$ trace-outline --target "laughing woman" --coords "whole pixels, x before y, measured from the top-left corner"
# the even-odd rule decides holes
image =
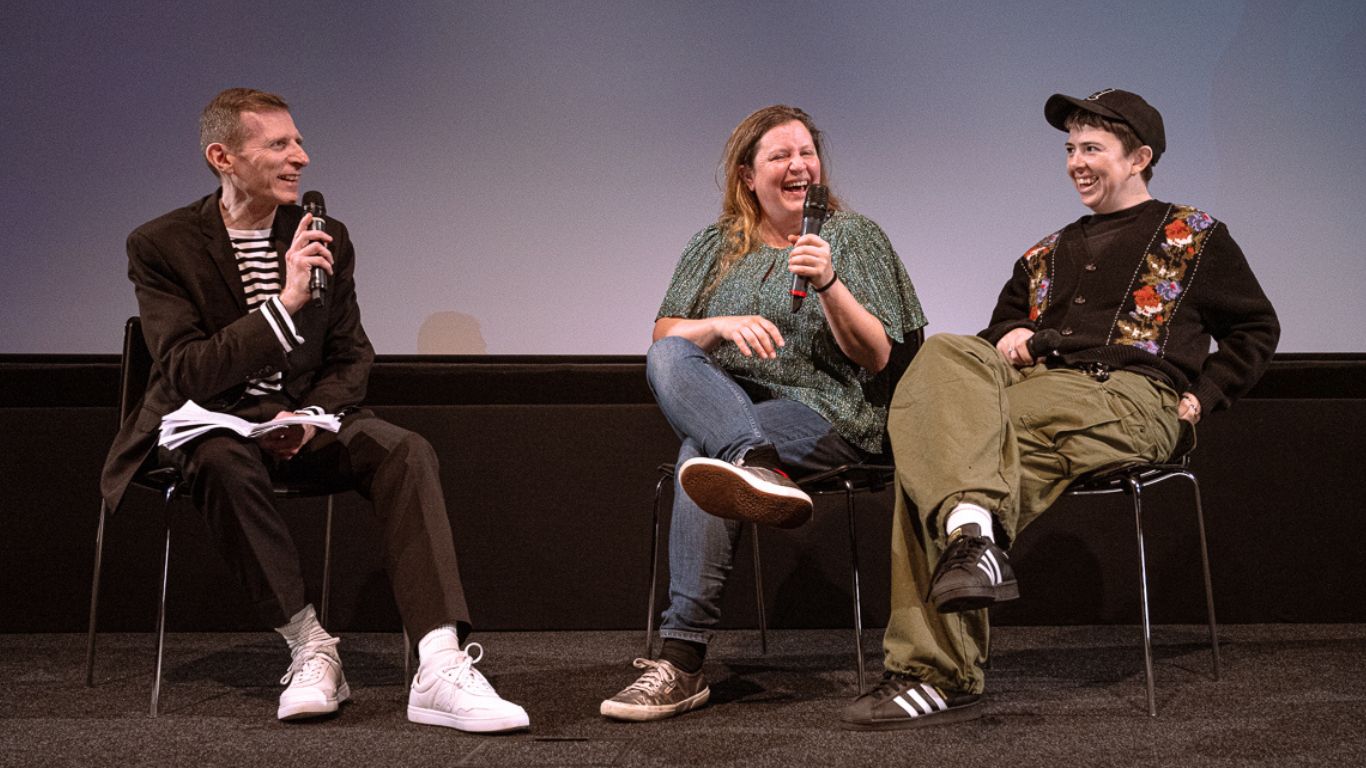
[[[721,217],[692,238],[684,251],[656,318],[646,374],[661,409],[681,439],[670,538],[670,603],[661,623],[662,650],[659,660],[637,659],[634,666],[645,671],[636,681],[600,706],[602,715],[623,720],[660,720],[704,705],[710,695],[701,670],[711,632],[720,620],[720,598],[744,520],[793,528],[811,517],[811,499],[790,479],[881,452],[895,351],[926,323],[910,280],[884,232],[870,220],[845,209],[829,195],[829,215],[818,234],[801,234],[804,203],[809,186],[828,183],[821,133],[803,110],[781,105],[762,108],[744,119],[730,135],[722,160],[725,177]],[[794,274],[806,280],[813,295],[794,312],[791,291]]]

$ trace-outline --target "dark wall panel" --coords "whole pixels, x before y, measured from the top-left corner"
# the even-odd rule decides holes
[[[592,365],[587,388],[572,364],[558,373],[571,400],[598,399],[608,402],[554,402],[554,378],[527,371],[526,403],[506,402],[518,378],[501,369],[496,390],[458,363],[460,388],[439,393],[405,386],[406,377],[382,364],[376,370],[376,391],[403,394],[403,404],[376,405],[381,415],[427,436],[437,449],[474,621],[483,629],[574,629],[643,627],[647,585],[650,507],[659,463],[671,461],[678,442],[640,384],[640,366],[614,363],[611,375]],[[1366,596],[1349,548],[1366,537],[1360,501],[1366,493],[1366,398],[1314,396],[1302,386],[1285,386],[1294,397],[1254,396],[1203,423],[1195,463],[1205,495],[1220,619],[1229,622],[1366,622]],[[0,408],[0,430],[9,445],[0,472],[0,632],[80,631],[85,625],[98,502],[97,475],[117,420],[111,405],[72,406],[48,390],[41,406],[16,403],[10,388]],[[1137,618],[1137,568],[1131,507],[1123,496],[1098,499],[1065,499],[1022,534],[1013,551],[1024,597],[996,611],[996,621],[1008,624],[1131,623]],[[762,550],[770,623],[781,628],[851,625],[846,523],[841,499],[821,499],[814,522],[796,531],[763,531]],[[137,492],[110,522],[101,626],[111,630],[151,630],[162,540],[160,501]],[[188,504],[175,507],[170,628],[174,630],[248,630],[261,628],[225,568],[204,541],[203,526]],[[1203,614],[1195,528],[1185,486],[1174,480],[1145,494],[1155,622],[1201,622]],[[338,497],[333,584],[333,626],[353,631],[398,629],[397,617],[373,542],[378,532],[363,499],[350,492]],[[867,625],[886,622],[891,495],[860,498],[859,537]],[[314,591],[321,581],[322,501],[286,501]],[[751,558],[743,541],[723,606],[728,626],[755,625]],[[423,384],[442,381],[440,369],[421,365]],[[412,404],[428,393],[442,405]],[[0,363],[0,384],[13,379]]]

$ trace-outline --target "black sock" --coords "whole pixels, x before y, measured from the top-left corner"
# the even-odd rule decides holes
[[[756,467],[777,470],[781,470],[781,460],[775,447],[771,444],[764,444],[750,449],[742,455],[743,466]]]
[[[664,638],[659,658],[669,662],[682,671],[690,674],[698,672],[702,667],[707,648],[706,644],[671,638]]]

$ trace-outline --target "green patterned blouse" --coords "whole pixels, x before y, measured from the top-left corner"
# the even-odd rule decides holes
[[[764,245],[742,257],[709,295],[703,296],[724,244],[722,232],[713,224],[694,236],[683,253],[657,317],[699,318],[733,315],[761,315],[777,325],[786,344],[772,360],[744,356],[729,340],[711,351],[720,366],[750,389],[760,388],[773,397],[797,400],[824,416],[841,436],[858,448],[875,453],[881,451],[891,388],[884,375],[871,376],[841,352],[824,318],[820,301],[812,294],[797,313],[791,312],[791,275],[786,269],[791,247],[781,249]],[[880,320],[888,336],[898,344],[927,323],[911,281],[885,233],[873,221],[853,212],[837,211],[825,222],[820,235],[830,244],[833,265],[840,279],[865,308]]]

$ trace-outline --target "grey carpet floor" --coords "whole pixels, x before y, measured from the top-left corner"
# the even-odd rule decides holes
[[[713,704],[674,720],[643,724],[614,723],[598,717],[598,702],[635,678],[630,663],[644,639],[638,632],[493,633],[474,636],[486,647],[482,668],[502,695],[527,707],[534,727],[528,734],[479,736],[406,723],[400,635],[344,634],[341,649],[354,700],[332,718],[288,725],[274,720],[277,681],[288,660],[274,634],[171,634],[160,718],[147,715],[154,657],[151,634],[101,635],[95,688],[84,686],[84,635],[0,635],[0,765],[333,766],[875,766],[1253,766],[1366,765],[1366,625],[1234,625],[1222,627],[1223,679],[1212,681],[1204,627],[1160,627],[1155,631],[1158,718],[1147,717],[1141,652],[1136,627],[998,628],[983,717],[969,723],[890,733],[855,733],[837,728],[838,711],[856,695],[851,631],[787,630],[770,632],[768,654],[761,654],[757,631],[721,632],[707,662]],[[876,669],[879,634],[871,630],[863,640]]]

